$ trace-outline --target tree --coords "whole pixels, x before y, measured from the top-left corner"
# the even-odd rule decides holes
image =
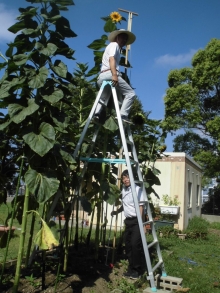
[[[165,118],[163,122],[163,127],[168,131],[174,131],[182,128],[186,130],[186,134],[176,139],[174,148],[177,150],[182,150],[186,151],[188,148],[188,153],[194,156],[194,159],[202,165],[205,174],[212,177],[217,176],[220,172],[220,110],[220,40],[216,39],[212,39],[203,50],[199,50],[194,56],[192,60],[192,68],[183,68],[179,70],[172,70],[168,77],[169,88],[167,90],[165,100]],[[196,130],[195,135],[188,131]],[[189,140],[187,144],[183,140]]]

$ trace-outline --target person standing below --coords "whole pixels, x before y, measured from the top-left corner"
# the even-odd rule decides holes
[[[122,29],[111,32],[108,39],[110,43],[106,48],[103,54],[102,60],[101,71],[97,81],[98,86],[101,87],[103,80],[112,80],[112,86],[116,87],[116,90],[119,90],[120,94],[124,96],[124,99],[120,111],[122,120],[125,122],[130,123],[128,116],[129,115],[131,106],[136,96],[134,90],[130,86],[121,76],[119,65],[120,59],[120,54],[121,50],[125,45],[129,45],[133,43],[136,38],[134,34],[127,30]],[[107,100],[111,93],[111,89],[107,86],[103,91],[101,99],[103,103]],[[95,111],[94,120],[99,121],[102,105],[99,103]]]
[[[142,269],[141,262],[142,264],[142,254],[143,250],[142,243],[138,221],[136,211],[130,184],[129,174],[127,169],[122,172],[122,181],[123,185],[122,194],[122,206],[116,211],[111,211],[111,216],[115,215],[123,211],[124,211],[125,221],[124,220],[125,226],[124,238],[125,244],[125,249],[128,259],[129,264],[127,272],[124,273],[124,276],[133,279],[137,279],[141,275]],[[138,199],[138,202],[144,201],[144,198],[142,190],[139,186],[135,185]],[[144,203],[139,203],[140,213],[143,220],[144,218]]]

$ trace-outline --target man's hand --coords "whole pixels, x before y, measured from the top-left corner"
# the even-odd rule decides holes
[[[111,216],[117,215],[117,211],[112,211],[111,214]]]
[[[115,75],[112,75],[112,86],[115,86],[113,87],[117,86],[118,82],[118,78],[117,74],[113,74]]]

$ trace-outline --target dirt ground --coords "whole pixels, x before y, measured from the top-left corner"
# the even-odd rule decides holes
[[[100,249],[100,254],[98,260],[94,262],[94,251],[90,250],[86,247],[80,247],[77,251],[73,249],[70,252],[70,259],[67,272],[66,274],[61,271],[59,275],[59,283],[58,281],[56,292],[71,293],[108,293],[113,292],[115,293],[124,292],[120,290],[120,286],[128,286],[132,284],[137,288],[143,288],[140,292],[148,286],[148,284],[145,277],[137,281],[122,278],[123,273],[127,268],[127,263],[124,251],[119,255],[116,256],[116,260],[114,266],[110,263],[112,259],[111,254],[111,250],[108,251],[108,258],[106,262],[106,257],[107,249]],[[54,293],[58,263],[57,258],[52,255],[46,258],[45,264],[45,275],[42,272],[44,268],[40,263],[42,263],[41,259],[36,259],[35,264],[30,268],[22,270],[18,292],[21,293]],[[12,293],[13,280],[14,276],[14,269],[10,268],[6,272],[9,278],[8,282],[4,282],[4,286],[0,291],[2,293]],[[45,284],[42,289],[42,281],[45,277]]]
[[[68,266],[67,273],[60,271],[56,292],[61,293],[106,293],[135,292],[134,289],[129,290],[129,285],[133,284],[137,288],[139,288],[139,292],[143,292],[143,289],[147,288],[149,284],[146,280],[146,275],[137,281],[133,281],[129,279],[124,279],[122,275],[127,268],[127,262],[124,250],[122,248],[121,253],[116,253],[115,262],[114,267],[111,263],[112,257],[112,250],[108,250],[108,258],[106,262],[106,258],[107,248],[100,248],[99,256],[97,261],[94,260],[94,250],[80,245],[79,249],[77,250],[73,248],[70,252],[70,260]],[[53,253],[47,257],[44,263],[41,258],[36,259],[31,268],[26,269],[22,269],[18,293],[54,293],[55,287],[58,263],[59,263],[57,256]],[[3,282],[3,286],[0,290],[1,293],[11,293],[13,292],[12,288],[14,279],[14,268],[11,267],[5,271],[5,281]],[[220,237],[220,230],[209,229],[209,233],[214,233]],[[44,282],[44,288],[41,287]],[[41,273],[45,270],[45,274]],[[45,263],[45,266],[41,265]],[[45,282],[43,281],[45,276]]]

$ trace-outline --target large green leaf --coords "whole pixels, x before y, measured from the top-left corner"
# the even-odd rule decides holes
[[[31,169],[27,171],[24,177],[25,177],[25,182],[27,185],[31,193],[35,196],[38,203],[42,203],[46,201],[52,197],[57,191],[59,187],[60,182],[52,175],[54,174],[46,173],[39,173],[36,171]]]
[[[81,203],[82,206],[84,211],[90,214],[92,212],[92,208],[91,201],[90,203],[86,196],[82,196],[78,199],[80,199]]]
[[[30,148],[42,157],[54,146],[55,140],[55,133],[54,128],[49,124],[44,122],[40,125],[39,130],[39,134],[37,134],[33,132],[28,133],[23,136],[24,141],[28,144]]]
[[[61,61],[60,60],[56,60],[53,66],[50,62],[50,66],[53,71],[59,76],[65,78],[66,78],[68,70],[66,65]]]
[[[11,118],[17,114],[18,114],[18,112],[22,111],[24,107],[22,105],[16,104],[10,104],[8,107],[8,113]]]
[[[41,35],[41,31],[39,27],[35,29],[29,28],[22,30],[22,33],[25,35],[29,36],[33,38],[39,37]]]
[[[8,107],[8,112],[10,116],[12,121],[17,124],[21,123],[26,117],[32,114],[38,110],[39,109],[39,105],[36,104],[34,99],[29,99],[28,102],[28,107],[22,107],[21,105],[17,104],[10,104]],[[19,114],[16,114],[17,113]]]
[[[67,130],[65,130],[69,125],[69,121],[70,119],[64,115],[60,114],[61,115],[54,117],[55,116],[51,116],[52,119],[56,126],[55,127],[56,130],[63,133],[68,133]]]
[[[116,122],[115,121],[112,116],[110,118],[106,120],[104,125],[103,126],[104,128],[109,130],[114,133],[118,128],[118,126]]]
[[[105,40],[101,39],[98,39],[94,40],[89,46],[88,44],[88,48],[96,50],[103,49],[101,48],[106,47]]]
[[[73,1],[74,0],[55,0],[55,3],[63,6],[74,5],[75,5]]]
[[[4,123],[1,123],[0,126],[0,131],[4,130],[6,127],[7,129],[7,127],[11,122],[11,120]]]
[[[24,20],[21,21],[16,23],[7,29],[11,32],[14,33],[16,33],[22,29],[26,27],[25,22]]]
[[[20,54],[18,55],[14,55],[13,59],[15,64],[18,66],[25,64],[29,58],[29,55],[24,54]]]
[[[108,203],[111,205],[112,205],[117,202],[120,196],[120,192],[121,193],[117,185],[113,184],[112,184],[109,182],[102,182],[101,185],[101,187],[104,192],[104,194],[103,199]]]
[[[117,25],[116,27],[115,22],[114,24],[110,18],[106,23],[104,27],[104,31],[107,32],[111,32],[115,30],[117,30]]]
[[[39,51],[41,53],[44,55],[48,56],[52,55],[56,52],[57,48],[57,46],[56,45],[52,43],[48,43],[46,47],[42,46],[44,45],[39,42],[37,42],[35,46]]]
[[[21,20],[27,16],[32,16],[32,17],[36,15],[37,13],[38,8],[32,7],[30,6],[26,8],[19,8],[19,10],[21,13],[21,15],[16,18],[20,20]]]
[[[61,149],[60,148],[60,153],[64,160],[72,164],[76,164],[76,162],[74,158],[67,152]]]
[[[55,24],[56,26],[56,32],[60,34],[63,38],[68,37],[76,37],[77,35],[70,29],[70,25],[68,20],[66,18],[62,17],[58,19]]]
[[[3,82],[0,87],[0,98],[2,99],[9,96],[10,95],[8,91],[11,89],[12,85],[12,83],[10,81],[7,80],[3,81]]]
[[[30,87],[35,89],[43,87],[45,83],[48,76],[49,71],[48,70],[46,67],[41,67],[39,70],[39,72],[36,72],[35,76],[34,76],[30,79],[29,83],[28,83]]]
[[[54,88],[54,92],[50,95],[42,95],[43,99],[47,101],[51,104],[55,104],[56,103],[62,99],[64,95],[62,90],[57,88]]]

